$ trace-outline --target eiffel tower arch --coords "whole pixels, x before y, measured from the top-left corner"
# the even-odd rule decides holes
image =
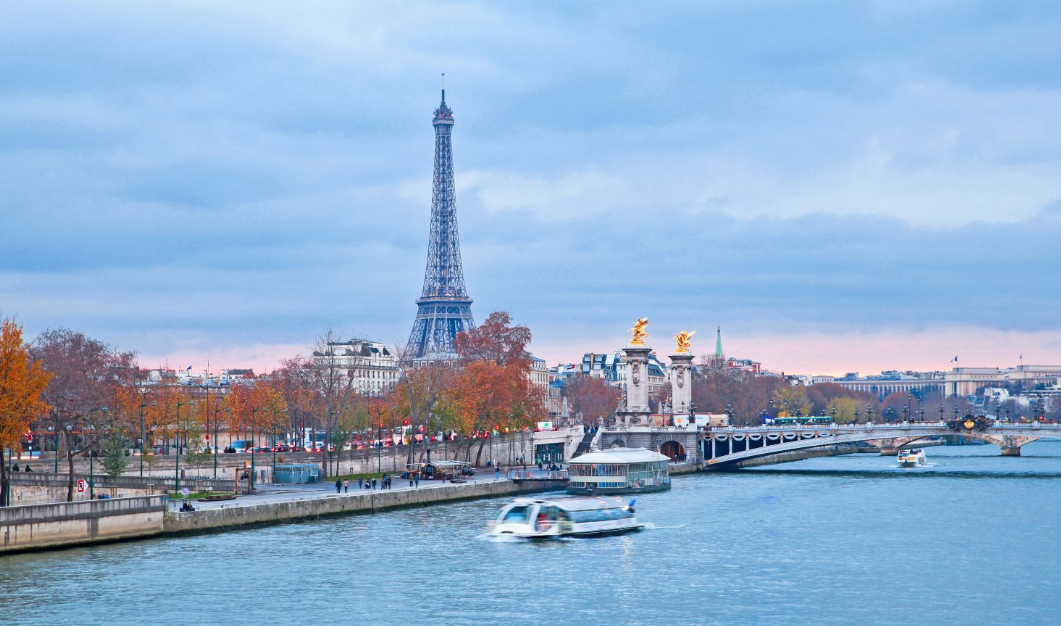
[[[452,110],[446,105],[444,75],[441,104],[434,112],[435,146],[432,203],[429,244],[422,295],[417,301],[418,310],[408,342],[407,353],[414,359],[454,357],[454,340],[457,333],[471,329],[474,325],[471,309],[472,299],[468,297],[464,279],[458,236],[452,156],[451,132],[454,123]]]

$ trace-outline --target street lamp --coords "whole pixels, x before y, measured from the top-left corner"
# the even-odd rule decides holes
[[[874,410],[871,405],[867,405],[866,410],[867,419],[867,423],[872,423],[872,419],[874,411]]]
[[[175,443],[176,447],[175,462],[175,486],[174,493],[175,495],[180,492],[180,479],[179,470],[180,448],[180,408],[183,406],[195,405],[194,401],[185,402],[179,401],[176,404],[176,422]]]
[[[144,409],[149,406],[157,406],[156,402],[152,401],[150,404],[141,402],[139,406],[140,430],[140,477],[143,477],[143,461],[145,442],[144,417]]]
[[[279,414],[288,412],[287,408],[279,411],[273,408],[274,420],[272,426],[273,443],[272,448],[273,459],[272,462],[272,471],[273,481],[275,484],[276,454],[277,445],[276,440],[276,427]]]
[[[252,408],[251,412],[252,414],[252,436],[250,452],[251,452],[251,468],[252,472],[251,475],[250,488],[252,492],[255,487],[256,457],[256,413],[260,410],[264,409]]]
[[[214,435],[213,458],[213,477],[217,479],[218,459],[218,448],[219,426],[219,415],[221,412],[221,401],[215,402],[214,417]],[[231,408],[227,407],[224,410],[225,414],[231,412]]]
[[[861,414],[860,410],[856,407],[854,410],[853,414],[854,418],[854,422],[855,424],[859,423],[859,419]]]
[[[90,500],[94,499],[94,456],[91,444],[89,444],[88,449],[90,461],[89,493]],[[108,407],[104,406],[98,409],[91,409],[90,413],[98,410],[104,413],[108,413]],[[93,429],[96,435],[96,441],[98,446],[98,430]]]

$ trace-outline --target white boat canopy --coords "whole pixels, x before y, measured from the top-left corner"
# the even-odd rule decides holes
[[[646,463],[669,461],[669,457],[644,448],[613,448],[589,453],[570,460],[569,464],[623,464]]]

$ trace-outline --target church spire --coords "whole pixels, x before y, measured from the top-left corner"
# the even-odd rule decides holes
[[[717,357],[721,357],[724,355],[722,347],[722,343],[720,325],[717,329],[715,356]]]

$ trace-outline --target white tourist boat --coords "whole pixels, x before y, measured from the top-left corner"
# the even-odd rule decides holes
[[[635,517],[634,500],[628,503],[620,498],[572,498],[542,499],[520,498],[502,508],[496,519],[490,522],[487,531],[488,535],[501,537],[506,536],[529,539],[546,539],[562,537],[587,537],[626,533],[642,530],[645,526]]]
[[[897,456],[897,461],[901,467],[907,468],[924,467],[927,463],[923,449],[899,449]]]

